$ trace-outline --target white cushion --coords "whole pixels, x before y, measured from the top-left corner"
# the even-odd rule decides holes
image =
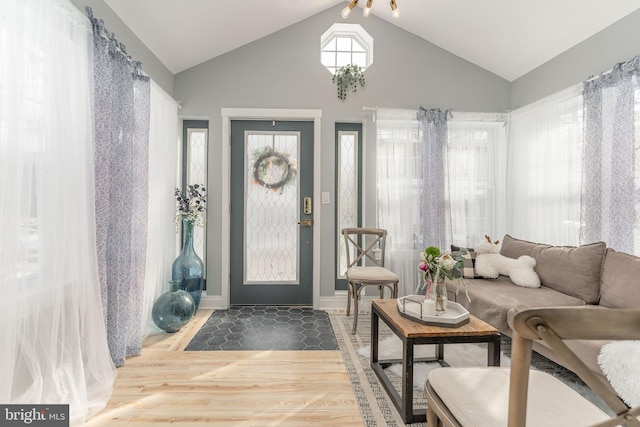
[[[354,282],[363,281],[361,282],[375,281],[389,283],[394,282],[399,280],[397,275],[386,268],[374,266],[357,266],[347,269],[347,275],[348,279]]]
[[[601,347],[598,359],[598,363],[613,388],[622,399],[631,407],[640,406],[640,341],[615,341],[606,344]]]
[[[429,383],[454,416],[463,426],[490,427],[507,426],[510,368],[463,367],[438,368],[430,372],[428,378]],[[609,419],[610,417],[563,382],[544,372],[530,370],[527,410],[527,427],[572,426],[585,426]]]

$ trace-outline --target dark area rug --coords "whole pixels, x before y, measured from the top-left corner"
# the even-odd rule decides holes
[[[184,351],[257,350],[339,350],[338,344],[328,315],[325,311],[314,310],[310,308],[269,306],[235,306],[225,310],[216,310],[197,333]]]

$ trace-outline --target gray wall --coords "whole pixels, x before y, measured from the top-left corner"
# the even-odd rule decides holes
[[[374,170],[367,164],[375,164],[375,126],[371,120],[371,114],[362,111],[362,106],[415,109],[419,106],[449,108],[460,111],[497,112],[518,108],[584,80],[640,53],[640,38],[637,31],[640,26],[640,11],[634,13],[511,83],[384,21],[372,16],[365,18],[356,12],[346,21],[339,17],[342,4],[262,39],[180,73],[174,76],[102,0],[70,0],[82,11],[87,4],[127,48],[129,55],[143,63],[143,69],[166,91],[185,106],[180,115],[185,118],[208,118],[210,123],[209,171],[210,207],[219,206],[222,182],[220,151],[221,118],[220,113],[222,107],[288,108],[310,108],[322,110],[322,191],[334,192],[334,126],[336,122],[364,122],[366,182],[375,183]],[[337,99],[330,74],[319,62],[319,36],[335,22],[359,23],[374,39],[374,64],[366,70],[367,87],[355,94],[350,93],[345,103]],[[333,239],[324,239],[321,245],[321,295],[333,295]],[[219,210],[209,209],[209,242],[220,242],[221,219]],[[365,195],[366,226],[375,224],[375,187],[368,185]],[[334,226],[332,205],[319,205],[324,235],[332,235]],[[208,267],[209,272],[220,271],[221,249],[215,244],[209,244]],[[209,290],[214,294],[220,294],[220,283],[209,275]]]
[[[339,101],[329,72],[320,63],[320,35],[336,22],[346,22],[339,16],[343,5],[338,5],[308,19],[238,49],[177,74],[175,78],[174,98],[184,103],[180,114],[185,118],[208,118],[210,125],[209,158],[209,195],[207,272],[219,272],[221,267],[220,238],[221,221],[219,209],[212,208],[221,205],[221,185],[226,185],[220,173],[221,107],[252,108],[309,108],[322,110],[321,187],[332,194],[332,205],[321,205],[316,201],[316,213],[320,207],[323,236],[334,236],[334,127],[336,122],[364,122],[366,165],[375,164],[375,129],[370,113],[363,112],[362,106],[415,109],[420,106],[467,111],[495,112],[507,110],[509,103],[509,82],[437,47],[416,36],[373,16],[364,19],[360,14],[353,14],[347,22],[360,24],[374,39],[374,64],[366,70],[366,87],[355,94],[349,93],[346,101]],[[334,240],[329,237],[321,241],[321,254],[316,254],[321,264],[321,296],[332,296],[334,291]],[[364,200],[367,225],[374,225],[375,195],[373,168],[365,166],[367,189]],[[208,275],[208,289],[213,294],[220,294],[221,288],[213,273]]]
[[[94,17],[103,20],[107,29],[111,32],[115,34],[116,39],[125,45],[127,49],[127,53],[135,60],[141,62],[143,71],[148,75],[161,87],[170,95],[173,95],[174,85],[174,75],[169,70],[140,40],[129,28],[112,10],[103,0],[70,0],[74,5],[84,13],[85,11],[85,6],[89,6],[93,9]]]
[[[628,61],[640,53],[640,11],[636,11],[586,40],[516,80],[511,85],[510,109],[516,109],[585,80],[591,76],[611,69],[616,63]]]

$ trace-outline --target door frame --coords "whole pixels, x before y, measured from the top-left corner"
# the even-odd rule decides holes
[[[230,187],[230,177],[231,169],[230,165],[231,125],[231,120],[263,120],[314,121],[313,145],[314,165],[313,190],[314,205],[313,226],[313,308],[318,309],[320,297],[320,271],[321,257],[320,253],[321,219],[320,210],[321,190],[321,127],[322,109],[281,109],[259,108],[221,108],[222,124],[221,152],[222,160],[222,180],[223,184],[221,190],[221,247],[221,302],[224,308],[228,308],[230,304]]]

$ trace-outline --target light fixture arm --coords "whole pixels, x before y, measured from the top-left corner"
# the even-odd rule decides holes
[[[352,0],[349,5],[342,9],[341,16],[346,19],[350,14],[353,9],[357,6],[359,0]],[[397,19],[399,18],[398,6],[397,8],[396,0],[390,0],[390,7],[394,18]],[[363,16],[368,17],[370,13],[373,1],[374,0],[367,0],[366,6],[363,11]]]
[[[374,0],[367,0],[366,6],[365,7],[363,11],[363,16],[367,17],[369,16],[373,1]]]
[[[341,13],[342,17],[346,19],[350,14],[353,8],[357,5],[358,1],[359,0],[352,0],[350,4],[346,7],[343,9]]]
[[[399,18],[399,14],[396,2],[396,0],[390,0],[390,5],[392,12],[392,14],[395,19],[397,19]]]

